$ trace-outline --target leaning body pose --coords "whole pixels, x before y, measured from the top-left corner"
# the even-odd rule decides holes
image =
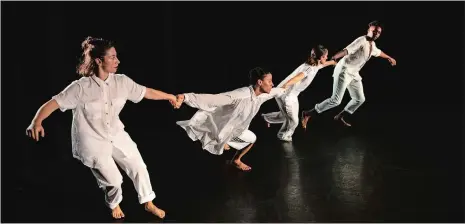
[[[88,37],[82,44],[83,51],[82,60],[78,67],[78,73],[84,77],[73,82],[61,92],[41,107],[36,114],[27,130],[27,134],[37,141],[45,135],[42,121],[59,108],[61,111],[72,110],[73,114],[72,127],[72,149],[73,157],[80,160],[84,165],[90,168],[97,181],[98,185],[103,189],[107,206],[111,209],[113,218],[123,218],[124,214],[119,205],[122,200],[122,190],[121,186],[123,178],[118,169],[117,164],[123,169],[132,180],[137,191],[140,203],[144,204],[145,210],[161,218],[165,217],[165,212],[154,205],[151,201],[156,197],[151,185],[148,171],[135,143],[124,129],[124,125],[119,118],[119,114],[123,108],[127,100],[137,103],[144,98],[154,100],[168,100],[175,106],[176,96],[139,85],[126,75],[115,73],[120,62],[113,43],[104,39]]]
[[[250,73],[250,78],[251,86],[244,87],[228,92],[217,94],[203,94],[191,93],[179,94],[177,108],[184,102],[191,107],[200,109],[196,113],[190,120],[178,121],[177,124],[185,130],[190,138],[194,141],[199,140],[202,144],[202,148],[215,155],[220,155],[231,147],[237,150],[242,150],[241,153],[233,158],[234,163],[237,168],[244,171],[248,171],[252,168],[241,161],[241,159],[251,148],[256,140],[256,135],[251,131],[248,128],[252,120],[264,102],[286,92],[284,88],[273,88],[272,78],[272,74],[264,71],[260,68],[255,68]]]
[[[286,93],[276,98],[277,103],[280,110],[281,111],[263,114],[262,115],[265,121],[269,124],[283,123],[277,135],[278,139],[285,141],[292,141],[292,136],[299,123],[299,108],[298,95],[302,92],[309,86],[320,69],[330,65],[335,65],[336,61],[326,61],[328,56],[328,51],[324,46],[320,45],[314,48],[313,48],[306,62],[301,65],[296,69],[276,87],[288,88]]]
[[[313,109],[302,112],[302,126],[306,128],[307,123],[311,117],[335,107],[341,103],[344,94],[347,88],[352,99],[340,113],[334,117],[334,119],[340,121],[347,126],[352,126],[345,118],[354,113],[363,103],[365,99],[362,82],[362,79],[359,73],[360,70],[371,57],[371,56],[385,58],[394,66],[396,65],[396,60],[386,54],[376,47],[375,40],[379,38],[382,30],[381,26],[378,21],[373,21],[368,26],[367,34],[356,39],[343,50],[332,57],[333,60],[337,60],[342,57],[343,57],[337,64],[333,73],[333,92],[331,97],[316,105]]]

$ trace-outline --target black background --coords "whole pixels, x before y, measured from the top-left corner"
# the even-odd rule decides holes
[[[436,138],[454,147],[421,149],[447,155],[450,163],[457,164],[462,152],[460,137],[462,124],[464,12],[464,2],[191,2],[2,2],[2,209],[10,208],[8,217],[3,211],[3,221],[45,220],[39,212],[21,215],[21,204],[32,202],[38,206],[57,208],[70,201],[102,203],[94,206],[103,211],[103,195],[97,187],[90,172],[72,157],[70,140],[71,112],[56,112],[44,122],[46,137],[38,144],[26,138],[25,130],[39,107],[78,77],[74,70],[81,52],[80,43],[88,36],[99,37],[114,40],[121,64],[118,72],[127,75],[140,84],[170,93],[195,92],[219,93],[247,85],[248,70],[261,65],[271,71],[276,85],[304,61],[312,46],[322,44],[328,48],[331,56],[365,33],[369,22],[376,19],[381,21],[385,26],[376,46],[397,60],[398,65],[392,68],[386,59],[372,58],[360,72],[363,78],[366,101],[355,116],[357,120],[365,119],[382,127],[384,118],[391,117],[401,129],[409,129],[411,135],[425,135],[426,139]],[[168,103],[145,100],[138,104],[128,102],[120,116],[131,136],[138,145],[146,163],[165,176],[182,174],[187,168],[178,159],[183,156],[183,141],[189,142],[174,121],[191,118],[193,110],[185,107],[175,112]],[[301,108],[308,108],[330,96],[332,89],[332,67],[320,70],[310,87],[300,96]],[[167,192],[171,183],[151,171],[154,188]],[[276,110],[276,104],[272,101],[263,105],[261,111]],[[175,209],[177,202],[171,201],[166,192],[163,200]],[[385,130],[386,140],[397,130]],[[349,100],[347,92],[341,107]],[[88,212],[88,207],[75,212]],[[166,154],[166,150],[181,151]],[[125,178],[125,185],[132,186]]]

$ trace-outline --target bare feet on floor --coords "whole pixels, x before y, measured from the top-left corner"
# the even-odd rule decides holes
[[[146,204],[145,202],[145,209],[146,211],[151,213],[157,216],[162,219],[165,217],[165,211],[161,209],[160,209],[157,207],[151,202],[147,202]]]
[[[304,129],[306,129],[308,121],[309,121],[311,117],[308,115],[307,115],[303,112],[302,111],[301,124]]]
[[[120,219],[125,217],[125,216],[121,209],[119,205],[113,209],[112,210],[112,217],[115,219]]]
[[[237,168],[243,171],[250,171],[251,169],[251,167],[245,164],[240,160],[234,160],[234,164],[236,167]]]
[[[230,150],[230,146],[227,144],[224,145],[224,150]]]

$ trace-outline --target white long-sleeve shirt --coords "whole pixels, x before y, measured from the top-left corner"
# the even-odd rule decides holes
[[[261,94],[256,96],[252,86],[240,88],[232,91],[218,94],[200,94],[190,93],[184,94],[185,97],[184,102],[189,106],[200,109],[196,113],[190,120],[181,121],[175,122],[184,129],[185,129],[189,137],[194,141],[199,140],[202,144],[202,148],[216,155],[221,155],[225,144],[235,137],[239,136],[243,131],[247,130],[252,120],[264,102],[277,96],[284,93],[285,90],[281,88],[273,88],[269,94]]]
[[[371,55],[370,52],[370,43],[366,38],[366,36],[360,36],[351,43],[345,48],[347,50],[348,54],[343,57],[339,62],[338,65],[343,66],[346,72],[351,75],[357,79],[361,79],[359,72],[365,64],[372,56],[379,57],[381,53],[381,49],[378,49],[374,41],[371,42],[372,44]]]
[[[97,168],[111,158],[113,147],[119,148],[129,157],[138,152],[137,145],[133,142],[128,133],[124,130],[124,126],[119,117],[119,114],[123,108],[127,100],[137,103],[143,99],[146,91],[146,87],[139,85],[125,75],[121,74],[109,74],[108,78],[104,81],[95,76],[87,77],[82,78],[73,82],[61,92],[57,95],[53,97],[57,102],[61,111],[72,110],[73,113],[71,135],[72,139],[72,152],[74,157],[80,160],[85,165],[92,168]]]

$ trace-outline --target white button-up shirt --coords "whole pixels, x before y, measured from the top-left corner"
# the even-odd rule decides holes
[[[377,48],[374,41],[371,42],[372,44],[371,55],[370,52],[370,43],[366,38],[366,36],[361,36],[355,40],[345,48],[347,50],[348,54],[341,59],[338,64],[343,67],[343,70],[357,79],[361,79],[359,72],[365,64],[372,56],[379,57],[381,53],[381,50]]]
[[[114,146],[121,149],[125,155],[129,157],[135,153],[138,153],[137,146],[124,129],[124,125],[119,118],[119,114],[123,108],[127,100],[137,103],[143,99],[147,88],[136,83],[130,78],[122,74],[109,74],[108,78],[104,81],[95,76],[88,77],[84,77],[73,82],[61,92],[57,95],[53,97],[59,105],[61,111],[72,110],[73,114],[71,135],[72,139],[72,152],[74,157],[82,161],[84,165],[93,168],[98,168],[103,164],[109,161]]]
[[[297,68],[287,77],[276,87],[280,88],[285,84],[291,79],[297,75],[302,72],[304,73],[304,78],[298,82],[289,87],[286,91],[286,94],[282,96],[284,97],[286,95],[292,95],[297,96],[309,86],[315,77],[317,73],[322,67],[322,65],[312,66],[306,63],[304,63]]]
[[[264,93],[256,96],[252,86],[240,88],[232,91],[218,94],[201,94],[189,93],[185,94],[184,102],[189,106],[200,109],[190,120],[182,121],[178,121],[177,124],[186,130],[189,137],[194,141],[199,140],[202,144],[202,148],[217,156],[223,154],[224,145],[233,138],[238,136],[249,127],[250,123],[259,110],[261,105],[266,101],[284,93],[284,88],[273,88],[269,94]]]

